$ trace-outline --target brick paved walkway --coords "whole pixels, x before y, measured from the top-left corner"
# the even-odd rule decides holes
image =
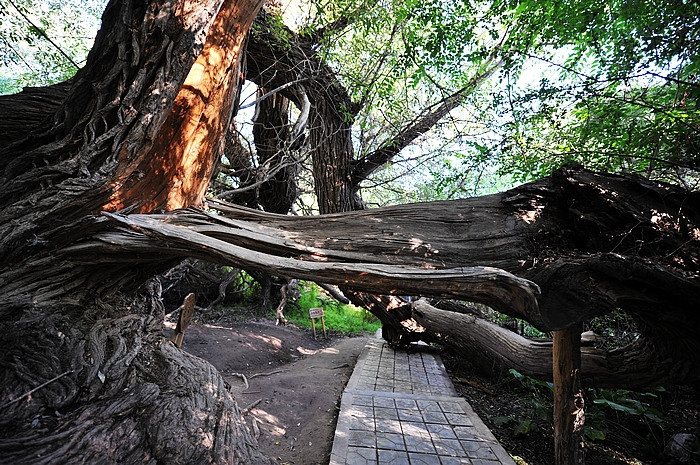
[[[427,346],[418,346],[410,351],[394,350],[380,340],[372,340],[365,347],[344,392],[329,465],[451,465],[455,464],[482,465],[516,465],[465,400],[459,397],[438,356],[430,351]]]

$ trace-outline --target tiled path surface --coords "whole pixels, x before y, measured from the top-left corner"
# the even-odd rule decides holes
[[[459,397],[438,356],[427,350],[395,351],[380,340],[371,340],[364,349],[344,392],[330,461],[330,465],[448,465],[459,464],[482,465],[516,465],[464,399]]]

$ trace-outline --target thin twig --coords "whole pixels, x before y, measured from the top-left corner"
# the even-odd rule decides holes
[[[245,415],[262,401],[262,398],[260,398],[255,401],[243,409],[241,411],[241,415]]]
[[[251,379],[258,376],[267,376],[283,372],[290,371],[287,369],[278,369],[280,370],[275,370],[270,372],[264,373],[259,373],[251,375],[250,376]]]
[[[236,376],[241,378],[244,382],[246,387],[246,391],[249,387],[249,384],[248,380],[244,374],[238,373],[231,373],[232,376]]]
[[[611,250],[610,253],[614,253],[618,246],[620,246],[625,239],[633,232],[633,230],[642,224],[642,223],[641,219],[639,222],[630,228],[627,232]]]
[[[4,409],[21,400],[24,398],[29,396],[35,392],[65,376],[74,372],[74,370],[69,370],[55,377],[48,381],[47,381],[40,385],[17,398],[1,406],[0,405],[0,410]]]
[[[288,82],[272,90],[257,98],[257,99],[250,103],[238,107],[238,111],[251,107],[273,95],[276,93],[281,91],[291,86],[307,80],[307,78],[304,78],[289,82]]]

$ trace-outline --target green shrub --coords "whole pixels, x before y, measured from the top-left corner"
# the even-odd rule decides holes
[[[655,429],[663,427],[662,413],[647,402],[657,398],[657,392],[664,392],[664,387],[658,387],[655,392],[635,392],[623,389],[601,389],[587,388],[587,399],[585,409],[586,418],[584,428],[584,434],[590,441],[604,441],[606,437],[606,430],[626,421],[618,417],[622,414],[635,417],[645,423],[649,433],[654,437]],[[514,369],[509,369],[510,373],[530,395],[527,402],[533,410],[534,416],[541,420],[552,421],[553,401],[553,384],[521,374]],[[514,417],[502,417],[515,425],[514,434],[527,434],[534,425],[526,419]]]
[[[295,302],[289,302],[285,311],[285,316],[292,322],[300,326],[311,328],[311,322],[308,311],[311,308],[321,307],[324,308],[326,329],[336,331],[345,334],[373,333],[381,327],[381,323],[372,314],[361,308],[343,304],[329,297],[314,283],[301,281],[299,287],[301,297]]]

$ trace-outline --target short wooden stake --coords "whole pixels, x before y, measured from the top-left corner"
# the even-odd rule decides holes
[[[182,309],[179,316],[177,325],[172,337],[172,341],[179,349],[183,343],[185,330],[190,325],[194,310],[195,304],[195,293],[190,293],[185,298],[183,302]]]
[[[560,331],[555,331],[553,337],[553,372],[554,394],[554,431],[555,465],[582,465],[584,461],[583,436],[583,428],[585,417],[583,395],[581,387],[581,336],[582,324],[578,324]]]

